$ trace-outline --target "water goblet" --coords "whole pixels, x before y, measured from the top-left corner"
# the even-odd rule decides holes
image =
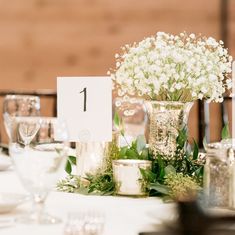
[[[63,174],[66,161],[68,148],[67,145],[68,135],[66,123],[56,118],[28,117],[16,117],[13,121],[12,136],[9,148],[9,152],[15,166],[15,169],[23,185],[32,197],[33,205],[31,212],[20,217],[18,221],[26,223],[52,224],[61,221],[55,217],[50,215],[44,211],[44,203],[50,191],[52,190],[60,176]]]
[[[9,139],[11,139],[12,119],[17,116],[39,116],[40,112],[40,99],[38,96],[26,95],[6,95],[3,102],[3,116],[5,128]]]

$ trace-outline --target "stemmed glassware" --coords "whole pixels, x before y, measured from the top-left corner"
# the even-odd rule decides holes
[[[131,97],[133,98],[126,99],[122,97],[116,97],[114,100],[114,112],[117,112],[123,123],[125,132],[124,136],[120,136],[119,145],[124,146],[131,143],[134,140],[140,135],[145,135],[145,129],[147,122],[147,116],[146,109],[144,105],[144,100],[142,99]]]
[[[33,202],[33,206],[30,213],[19,218],[20,222],[49,224],[58,222],[60,220],[46,213],[43,208],[48,194],[53,188],[58,180],[59,176],[63,174],[64,168],[66,161],[68,147],[67,146],[68,134],[65,122],[56,118],[34,117],[17,117],[13,119],[12,130],[12,134],[9,149],[10,156],[12,157],[16,171],[25,189],[31,194]]]
[[[26,95],[6,95],[3,102],[3,115],[4,123],[8,137],[11,139],[12,119],[17,116],[39,116],[40,114],[40,99],[38,96]]]

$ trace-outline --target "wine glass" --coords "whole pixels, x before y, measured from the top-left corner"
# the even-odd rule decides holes
[[[43,208],[48,194],[53,188],[59,178],[63,174],[67,156],[68,146],[67,148],[68,134],[65,122],[56,118],[34,117],[17,117],[13,119],[12,136],[9,148],[9,152],[15,166],[16,171],[23,185],[32,197],[33,205],[31,212],[19,218],[18,221],[25,223],[29,223],[50,224],[60,222],[59,219],[46,213]]]
[[[147,114],[144,106],[143,99],[132,97],[126,98],[120,97],[116,97],[114,100],[114,109],[117,113],[122,121],[124,125],[124,135],[120,136],[119,145],[122,146],[130,145],[132,141],[136,140],[136,138],[140,135],[144,135],[145,133],[145,128],[147,120]]]
[[[11,139],[12,119],[13,117],[20,116],[39,116],[40,112],[40,99],[38,96],[26,95],[6,95],[3,102],[3,116],[5,128],[9,139]]]

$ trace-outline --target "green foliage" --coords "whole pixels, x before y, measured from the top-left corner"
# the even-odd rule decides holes
[[[149,188],[151,192],[151,190],[154,191],[158,192],[159,194],[168,195],[169,195],[170,189],[165,185],[161,184],[157,182],[153,183],[150,183]]]
[[[165,185],[169,188],[169,192],[168,192],[172,199],[179,199],[191,197],[195,197],[197,193],[201,190],[201,188],[198,184],[196,180],[192,177],[187,175],[183,175],[182,173],[171,173],[165,176]]]
[[[184,129],[180,130],[176,140],[178,148],[182,149],[185,145],[187,141],[187,130],[186,128],[182,128]]]
[[[65,171],[69,174],[71,174],[72,170],[72,168],[71,163],[67,160],[65,168]]]
[[[134,159],[149,160],[149,152],[147,147],[146,146],[146,141],[144,136],[143,135],[139,135],[136,140],[131,143],[131,145],[125,146],[120,148],[119,152],[119,156],[118,159]]]
[[[144,150],[142,149],[145,149],[146,145],[146,140],[144,136],[145,135],[140,135],[137,137],[136,144],[136,149],[138,153],[140,153]]]
[[[85,179],[81,179],[80,177],[73,175],[69,175],[64,179],[58,182],[57,187],[59,191],[75,193],[85,194],[85,195],[89,194],[94,195],[111,195],[115,193],[115,183],[113,179],[113,176],[112,171],[106,172],[100,172],[94,175],[88,174],[86,178]]]
[[[57,189],[60,191],[68,192],[73,193],[75,193],[79,191],[80,187],[80,177],[71,175],[69,175],[64,179],[60,180],[57,184]]]
[[[144,136],[138,136],[137,139],[127,146],[122,147],[118,147],[115,141],[112,142],[108,150],[107,155],[105,158],[104,167],[98,170],[96,174],[86,176],[85,183],[81,179],[79,182],[76,177],[71,175],[72,165],[76,163],[76,157],[72,156],[69,156],[66,166],[66,171],[70,174],[68,178],[63,181],[59,182],[58,186],[59,190],[70,192],[76,192],[84,194],[101,195],[111,195],[115,194],[115,183],[113,178],[112,161],[118,159],[133,159],[152,160],[152,169],[139,169],[142,176],[141,182],[142,188],[148,192],[150,196],[169,196],[175,198],[181,195],[185,196],[187,192],[189,192],[191,187],[193,191],[199,189],[202,182],[203,170],[205,161],[198,158],[199,150],[197,143],[194,140],[193,148],[193,152],[186,152],[187,140],[187,130],[185,128],[180,131],[176,140],[177,142],[177,147],[174,160],[168,160],[160,155],[153,157],[149,150]],[[122,125],[119,116],[115,113],[114,121],[115,125],[119,127]],[[183,188],[180,192],[181,187],[185,188],[185,191]]]
[[[114,117],[114,122],[113,120],[115,128],[119,131],[120,131],[121,135],[124,136],[124,126],[123,121],[119,116],[117,112],[115,112]]]
[[[88,174],[86,178],[89,182],[89,184],[88,193],[92,193],[98,195],[110,195],[114,194],[115,190],[115,183],[113,179],[113,175],[112,172],[102,172],[95,175],[90,175]]]
[[[81,179],[79,176],[71,175],[72,169],[72,165],[76,163],[76,157],[72,156],[69,156],[66,165],[65,171],[70,175],[63,180],[61,180],[57,185],[57,189],[61,191],[78,193],[82,194],[99,195],[110,195],[115,193],[115,183],[113,179],[112,164],[112,160],[118,159],[119,155],[119,149],[116,144],[114,139],[110,144],[105,155],[104,160],[104,166],[100,169],[98,169],[96,173],[92,174],[87,174],[86,177]]]
[[[117,112],[115,112],[114,117],[114,126],[117,128],[115,129],[119,129],[121,122],[120,118]]]
[[[206,136],[204,136],[203,141],[203,145],[204,149],[206,149],[207,143]]]
[[[143,178],[145,182],[145,186],[148,190],[150,195],[167,195],[172,197],[174,193],[173,192],[172,185],[167,183],[166,179],[167,179],[169,175],[175,175],[177,179],[178,175],[182,181],[186,180],[187,184],[191,180],[199,187],[202,183],[203,170],[205,161],[198,159],[199,149],[197,143],[194,141],[193,153],[186,151],[187,139],[187,131],[185,128],[180,131],[176,140],[177,142],[177,148],[175,154],[178,157],[172,158],[175,160],[167,160],[161,155],[156,156],[153,160],[152,175],[148,171],[142,169],[141,172]],[[194,184],[188,184],[190,187],[190,185],[194,186]]]
[[[198,145],[194,139],[193,142],[194,140],[194,145],[193,156],[193,160],[197,160],[199,152],[199,148]]]
[[[223,128],[221,134],[222,140],[228,139],[231,138],[230,131],[229,130],[229,126],[227,123]]]
[[[76,165],[76,157],[74,156],[68,156],[65,168],[65,171],[69,174],[73,173],[72,172],[72,165]]]
[[[172,165],[167,165],[169,166],[165,167],[164,172],[165,170],[165,175],[172,174],[176,174],[176,170],[175,169]]]
[[[154,182],[156,179],[156,174],[150,170],[146,169],[144,169],[140,168],[140,171],[144,180],[148,182]]]

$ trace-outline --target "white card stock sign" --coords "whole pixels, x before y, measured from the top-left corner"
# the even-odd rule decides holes
[[[110,77],[57,77],[57,102],[58,118],[66,120],[68,127],[70,141],[81,142],[93,142],[112,141],[112,83]]]

